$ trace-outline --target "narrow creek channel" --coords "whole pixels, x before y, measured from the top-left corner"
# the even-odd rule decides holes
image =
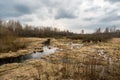
[[[43,56],[51,54],[56,52],[57,50],[58,52],[58,48],[56,47],[49,46],[51,47],[44,46],[43,48],[43,52],[37,52],[30,54],[24,55],[17,57],[12,57],[8,58],[0,59],[0,65],[11,63],[21,63],[27,60],[32,59],[39,59]]]

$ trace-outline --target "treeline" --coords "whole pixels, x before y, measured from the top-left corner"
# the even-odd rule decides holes
[[[120,38],[120,30],[119,29],[115,29],[115,27],[111,27],[113,28],[108,29],[110,28],[105,28],[105,29],[102,33],[101,28],[98,28],[94,33],[90,34],[77,34],[73,36],[68,36],[68,38],[73,39],[81,39],[83,43],[84,42],[93,42],[97,43],[98,42],[105,42],[109,40],[109,39],[116,38]]]
[[[39,28],[39,26],[35,27],[35,26],[24,25],[24,26],[19,23],[21,22],[11,20],[7,22],[5,22],[1,20],[0,23],[0,27],[3,28],[4,28],[9,31],[16,35],[16,36],[21,37],[61,37],[71,35],[74,33],[67,31],[69,30],[63,31],[59,30],[61,29],[49,27],[44,27],[40,26]]]
[[[82,30],[82,34],[76,34],[67,30],[65,31],[61,31],[61,30],[57,28],[48,27],[36,26],[38,27],[28,25],[24,25],[20,24],[20,22],[19,21],[15,21],[11,20],[7,21],[8,22],[0,20],[0,38],[2,38],[7,36],[11,36],[14,37],[12,36],[16,37],[14,36],[23,37],[42,37],[40,38],[44,37],[42,38],[48,37],[46,38],[51,37],[57,38],[66,37],[72,39],[80,39],[84,42],[89,42],[91,41],[96,42],[107,41],[107,40],[115,37],[117,37],[115,38],[120,37],[120,30],[117,30],[115,26],[112,28],[105,28],[105,29],[102,33],[101,28],[96,29],[96,31],[94,33],[90,34],[84,34],[84,30]]]

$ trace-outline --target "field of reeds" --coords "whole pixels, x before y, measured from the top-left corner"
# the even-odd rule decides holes
[[[120,40],[119,38],[115,38],[111,40],[110,40],[107,42],[101,42],[96,44],[92,43],[81,43],[83,42],[79,40],[63,39],[52,39],[53,44],[52,45],[56,46],[61,50],[55,53],[41,57],[41,59],[33,60],[35,59],[25,61],[24,63],[17,63],[7,64],[0,66],[0,79],[4,80],[8,79],[7,80],[11,79],[12,80],[49,80],[119,80],[120,78],[120,51],[119,53],[120,47]],[[72,47],[71,42],[75,44],[82,44],[82,46],[73,46]]]

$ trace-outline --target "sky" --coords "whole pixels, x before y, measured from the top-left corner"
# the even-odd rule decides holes
[[[0,0],[0,19],[7,20],[17,20],[21,22],[23,24],[27,24],[35,26],[47,26],[59,28],[62,30],[69,30],[75,32],[80,33],[83,28],[85,31],[85,33],[90,33],[94,31],[99,27],[103,29],[106,27],[112,28],[111,27],[115,26],[120,29],[120,0]]]

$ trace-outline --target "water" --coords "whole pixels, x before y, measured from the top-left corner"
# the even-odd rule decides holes
[[[33,54],[31,54],[32,59],[40,59],[41,56],[42,58],[42,56],[51,54],[57,51],[59,49],[56,47],[51,47],[49,48],[46,46],[43,47],[43,52],[37,52]]]
[[[32,59],[39,59],[43,56],[51,54],[59,50],[57,47],[55,47],[49,46],[51,47],[44,46],[43,48],[43,52],[38,52],[34,53],[21,56],[17,57],[12,57],[8,58],[0,59],[0,65],[6,64],[9,63],[21,63],[27,60]]]

